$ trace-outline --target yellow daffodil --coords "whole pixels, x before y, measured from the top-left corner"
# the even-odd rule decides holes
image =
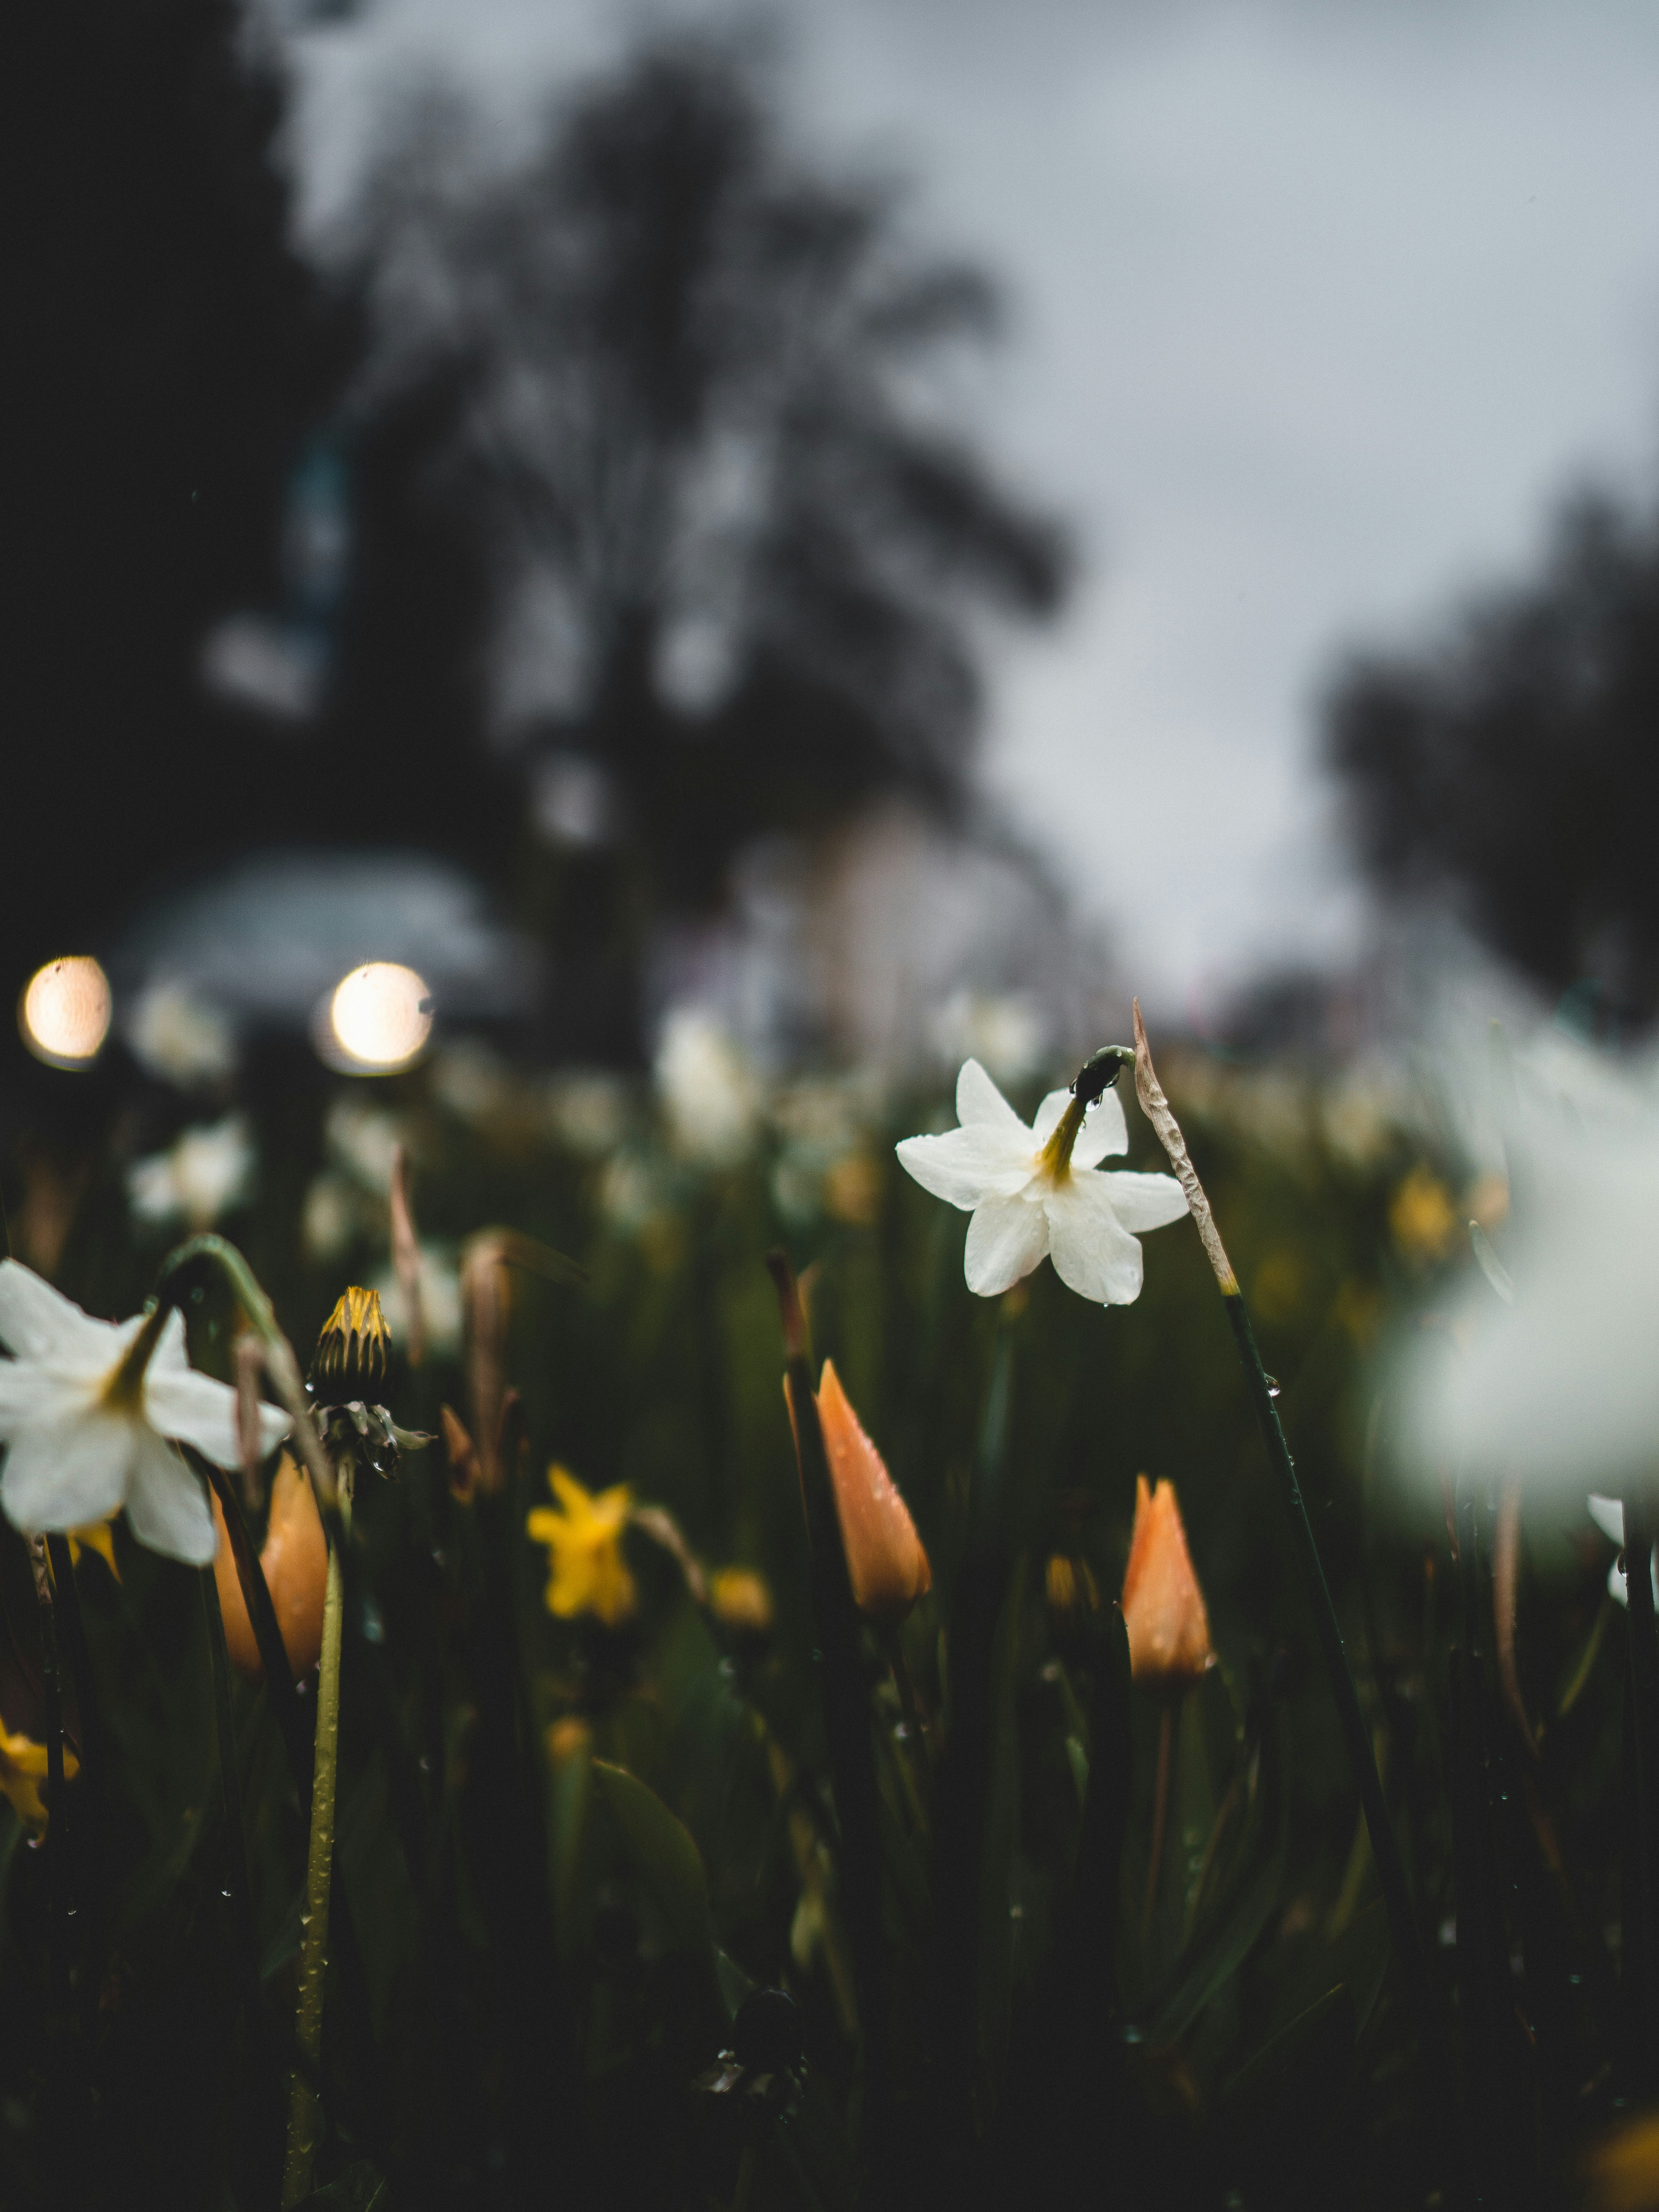
[[[20,1820],[36,1836],[45,1833],[49,1815],[40,1787],[47,1774],[48,1756],[46,1747],[20,1733],[14,1735],[0,1723],[0,1790],[10,1802]],[[64,1771],[66,1778],[76,1773],[79,1763],[66,1746],[64,1751]]]
[[[632,1615],[637,1605],[636,1584],[622,1556],[622,1540],[632,1508],[631,1490],[623,1484],[593,1495],[560,1465],[549,1468],[549,1480],[559,1506],[533,1509],[526,1519],[531,1539],[549,1547],[550,1571],[544,1598],[550,1612],[563,1619],[590,1613],[608,1626],[615,1626]]]

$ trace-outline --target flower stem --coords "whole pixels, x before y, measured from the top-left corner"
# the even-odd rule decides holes
[[[195,1236],[174,1249],[163,1265],[156,1293],[160,1302],[179,1304],[177,1279],[198,1261],[210,1261],[218,1268],[245,1313],[263,1348],[266,1371],[279,1400],[292,1420],[295,1441],[316,1488],[319,1502],[325,1516],[336,1504],[335,1474],[311,1415],[309,1402],[292,1347],[276,1323],[271,1304],[243,1256],[227,1240],[211,1232]]]
[[[1174,1705],[1166,1699],[1161,1712],[1152,1822],[1146,1884],[1142,1920],[1142,1943],[1150,1943],[1158,1885],[1167,1816],[1174,1723]]]
[[[304,1718],[270,1591],[234,1486],[228,1473],[202,1458],[196,1462],[205,1471],[223,1510],[234,1565],[264,1669],[265,1692],[283,1735],[291,1776],[302,1811],[309,1815],[312,1798],[312,1748],[306,1740]]]
[[[1638,1933],[1635,1965],[1640,2026],[1639,2094],[1651,2094],[1659,2075],[1659,1650],[1650,1562],[1656,1533],[1651,1508],[1646,1498],[1632,1491],[1623,1501],[1631,1692],[1635,1755],[1637,1861],[1639,1887],[1634,1911],[1628,1916]]]
[[[1138,1002],[1134,1006],[1137,1094],[1184,1189],[1217,1281],[1288,1527],[1340,1724],[1353,1779],[1358,1787],[1397,1955],[1417,2014],[1425,2068],[1432,2068],[1438,2038],[1407,1880],[1306,1504],[1274,1401],[1274,1389],[1262,1364],[1243,1295],[1179,1127],[1155,1073]]]
[[[840,1882],[860,2013],[866,2119],[864,2163],[872,2171],[881,2164],[889,2109],[888,1999],[881,1926],[881,1850],[878,1800],[871,1723],[860,1656],[860,1626],[815,1397],[805,1318],[788,1261],[781,1251],[766,1259],[777,1291],[786,1345],[786,1378],[793,1418],[811,1559],[811,1603],[822,1661],[823,1706],[836,1817],[841,1836]]]
[[[239,1974],[258,2013],[258,1960],[250,1899],[248,1863],[227,1647],[214,1571],[210,1565],[199,1570],[209,1642],[223,1813],[228,1899],[236,1933]]]
[[[47,1760],[49,1817],[46,1844],[47,1877],[51,1978],[49,2017],[61,2030],[71,2025],[74,2012],[70,1948],[70,1916],[62,1680],[53,1601],[45,1539],[37,1535],[27,1541],[38,1603]]]
[[[338,1713],[343,1598],[341,1543],[349,1528],[349,1486],[341,1483],[338,1492],[342,1511],[342,1528],[331,1533],[318,1691],[315,1752],[295,2039],[301,2063],[292,2076],[282,2204],[285,2212],[310,2193],[320,2130],[321,2099],[318,2083],[320,2072],[324,1995],[326,1972],[338,1741]]]

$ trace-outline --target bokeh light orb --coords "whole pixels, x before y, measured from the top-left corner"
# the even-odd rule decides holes
[[[343,1064],[360,1073],[392,1073],[410,1066],[425,1048],[433,1024],[432,1002],[427,984],[416,971],[398,963],[376,962],[356,969],[337,985],[330,1001],[328,1026]]]
[[[19,1025],[23,1040],[36,1058],[55,1067],[76,1071],[91,1066],[104,1044],[111,1024],[112,1001],[109,983],[99,962],[88,955],[57,958],[38,969],[25,988],[19,1006]]]

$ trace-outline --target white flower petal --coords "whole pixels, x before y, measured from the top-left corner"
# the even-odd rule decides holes
[[[1132,1303],[1140,1294],[1144,1264],[1139,1244],[1118,1219],[1109,1194],[1121,1176],[1086,1173],[1071,1177],[1047,1194],[1043,1202],[1049,1223],[1052,1256],[1055,1270],[1067,1285],[1082,1297],[1105,1304]]]
[[[134,1537],[148,1548],[197,1567],[211,1564],[216,1547],[216,1531],[202,1480],[158,1435],[139,1428],[126,1504],[127,1517]]]
[[[158,1373],[189,1371],[185,1324],[181,1312],[175,1307],[169,1311],[153,1353],[147,1373],[152,1378]]]
[[[121,1348],[142,1324],[137,1321],[118,1325],[95,1320],[21,1264],[9,1259],[0,1261],[0,1340],[19,1357],[74,1368],[112,1364]]]
[[[18,1431],[10,1443],[0,1485],[0,1504],[15,1525],[30,1534],[62,1531],[105,1519],[123,1503],[140,1427],[127,1419],[102,1413],[83,1412],[68,1419],[31,1425]]]
[[[88,1411],[94,1401],[94,1388],[87,1379],[67,1376],[25,1360],[0,1360],[0,1441],[10,1437],[25,1425],[68,1421]]]
[[[1053,1135],[1072,1100],[1070,1090],[1061,1089],[1047,1094],[1038,1107],[1032,1126],[1032,1135],[1039,1150]]]
[[[990,1196],[1011,1197],[1033,1178],[1034,1165],[1030,1133],[1015,1118],[1013,1133],[982,1122],[939,1135],[913,1137],[898,1142],[896,1154],[907,1172],[932,1194],[967,1211]]]
[[[959,1121],[964,1127],[982,1125],[1018,1135],[1030,1150],[1030,1132],[977,1060],[969,1058],[959,1071],[956,1093],[956,1105]]]
[[[1621,1607],[1628,1607],[1627,1575],[1615,1560],[1609,1568],[1607,1586],[1608,1593]],[[1656,1608],[1659,1610],[1659,1546],[1656,1546],[1650,1562],[1650,1573],[1654,1591]]]
[[[1050,1229],[1042,1204],[1030,1199],[995,1198],[976,1207],[969,1224],[964,1249],[964,1273],[969,1288],[979,1296],[993,1296],[1003,1292],[1039,1265],[1048,1249]]]
[[[1120,1156],[1127,1151],[1128,1139],[1124,1111],[1118,1091],[1113,1089],[1105,1091],[1088,1112],[1074,1145],[1071,1158],[1076,1167],[1093,1167],[1105,1158]]]
[[[1620,1499],[1593,1494],[1587,1498],[1588,1509],[1593,1521],[1608,1539],[1622,1547],[1624,1540],[1624,1507]]]
[[[221,1468],[234,1468],[240,1463],[235,1419],[235,1392],[228,1386],[189,1368],[155,1372],[153,1367],[146,1378],[145,1413],[151,1428],[161,1436],[189,1443]]]
[[[1109,1185],[1110,1205],[1119,1222],[1127,1231],[1140,1235],[1182,1218],[1189,1212],[1187,1197],[1179,1182],[1170,1175],[1114,1170],[1098,1178]],[[1075,1179],[1085,1183],[1093,1179],[1086,1176]]]

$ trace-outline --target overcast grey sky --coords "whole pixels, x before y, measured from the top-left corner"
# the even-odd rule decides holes
[[[1127,970],[1153,998],[1202,1010],[1259,958],[1340,959],[1362,925],[1313,762],[1316,690],[1344,641],[1409,637],[1470,586],[1527,562],[1553,499],[1586,469],[1645,497],[1659,440],[1659,8],[1611,1],[1164,0],[787,0],[780,82],[802,138],[838,164],[904,170],[931,241],[981,254],[1007,283],[1013,337],[978,405],[986,429],[1021,482],[1074,519],[1088,569],[1068,620],[999,659],[987,768],[995,790],[1116,932]],[[314,217],[345,192],[380,88],[432,63],[452,68],[512,130],[551,85],[613,57],[631,24],[737,16],[715,1],[651,11],[572,0],[372,0],[362,20],[302,36],[298,146]]]

